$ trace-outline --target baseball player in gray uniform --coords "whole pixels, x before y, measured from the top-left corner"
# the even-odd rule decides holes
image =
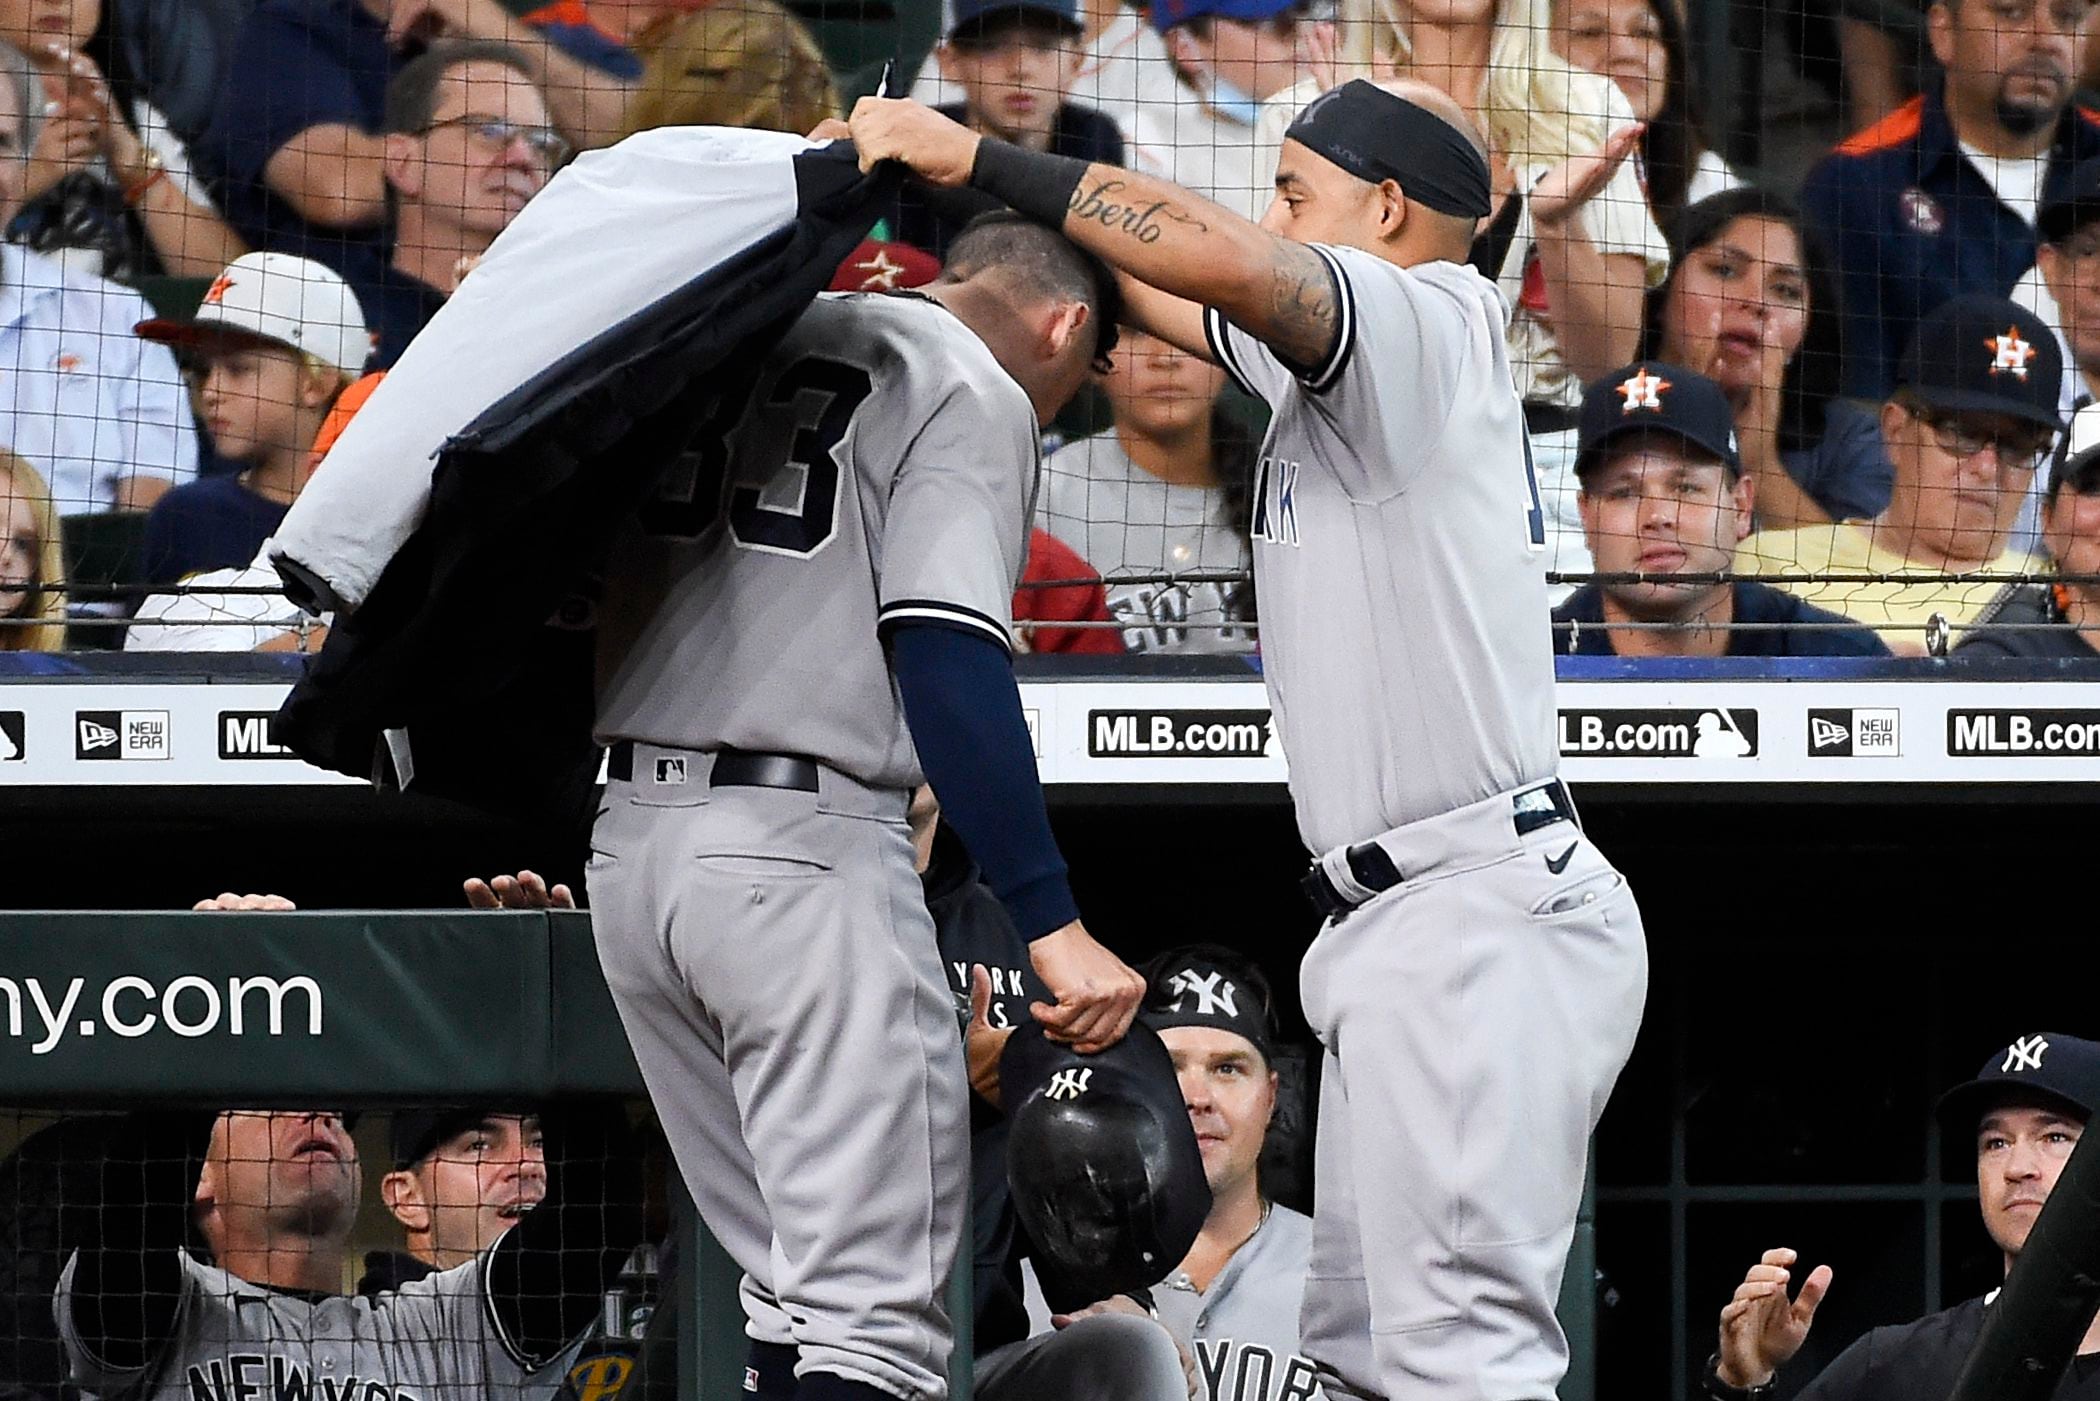
[[[1262,1189],[1258,1168],[1277,1100],[1278,1078],[1272,1062],[1276,1035],[1271,990],[1259,968],[1241,955],[1214,945],[1191,945],[1161,953],[1147,964],[1148,992],[1139,1019],[1157,1032],[1172,1058],[1204,1161],[1213,1204],[1193,1250],[1153,1293],[1159,1317],[1193,1359],[1200,1401],[1305,1401],[1320,1396],[1313,1363],[1299,1352],[1299,1322],[1314,1227],[1311,1218],[1272,1201]]]
[[[1021,932],[1048,1000],[1030,1009],[1047,1031],[1085,1052],[1114,1043],[1133,1018],[1143,981],[1085,932],[1051,836],[1009,657],[1010,599],[1021,572],[1038,466],[1038,429],[1071,397],[1113,337],[1113,285],[1104,269],[1049,229],[1000,214],[958,238],[942,280],[916,294],[823,296],[743,384],[723,388],[687,451],[616,551],[606,587],[597,732],[610,746],[609,783],[588,869],[601,964],[683,1176],[709,1227],[745,1272],[747,1327],[761,1372],[793,1357],[798,1398],[942,1396],[953,1333],[941,1299],[967,1217],[968,1106],[958,1024],[914,865],[906,807],[925,780]]]
[[[1307,885],[1328,919],[1303,961],[1302,1000],[1325,1049],[1316,1170],[1316,1223],[1301,1339],[1329,1394],[1481,1401],[1546,1401],[1566,1368],[1566,1344],[1553,1312],[1581,1190],[1588,1140],[1633,1042],[1644,998],[1647,953],[1627,883],[1582,835],[1557,769],[1541,511],[1503,333],[1507,310],[1495,288],[1463,263],[1491,195],[1483,142],[1454,102],[1425,83],[1356,81],[1320,96],[1294,122],[1278,163],[1275,199],[1259,228],[1164,181],[983,140],[915,104],[863,98],[850,123],[862,161],[898,157],[934,183],[968,183],[1052,224],[1129,276],[1129,305],[1148,331],[1216,360],[1273,409],[1256,486],[1252,526],[1264,672],[1303,840],[1317,860]],[[1534,201],[1580,194],[1579,167],[1568,166],[1560,188],[1534,190]]]
[[[290,1268],[257,1249],[257,1242],[301,1233],[280,1223],[310,1216],[347,1235],[360,1181],[355,1147],[335,1114],[238,1111],[216,1117],[145,1115],[119,1121],[104,1144],[100,1198],[77,1206],[94,1219],[61,1275],[54,1310],[75,1383],[110,1401],[518,1401],[552,1397],[565,1376],[565,1361],[597,1318],[604,1294],[642,1233],[640,1172],[621,1111],[616,1106],[549,1118],[558,1172],[548,1197],[477,1259],[371,1296],[343,1296],[313,1285],[341,1277],[342,1257],[296,1256]],[[195,1258],[184,1243],[193,1211],[220,1265]]]

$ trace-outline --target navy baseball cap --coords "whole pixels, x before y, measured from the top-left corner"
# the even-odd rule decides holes
[[[2079,162],[2071,171],[2062,194],[2042,206],[2036,223],[2043,242],[2058,243],[2086,224],[2100,218],[2100,156]]]
[[[1044,22],[1073,36],[1083,33],[1085,28],[1079,18],[1077,0],[953,0],[948,37],[951,42],[959,39],[966,42],[982,35],[989,26],[998,21],[1019,18]]]
[[[1578,450],[1575,468],[1578,478],[1602,462],[1604,447],[1616,439],[1637,433],[1658,432],[1677,437],[1738,475],[1742,469],[1736,440],[1733,409],[1719,384],[1696,372],[1660,361],[1643,360],[1600,379],[1586,388],[1579,421]]]
[[[1936,411],[2004,414],[2058,432],[2063,426],[2059,411],[2063,369],[2057,336],[2041,319],[2007,298],[1968,293],[1948,301],[1920,320],[1898,365],[1896,385]]]
[[[1986,1060],[1975,1078],[1948,1091],[1939,1102],[1937,1111],[1945,1134],[1953,1140],[1973,1136],[1985,1112],[2004,1103],[2033,1101],[2065,1109],[2083,1123],[2100,1107],[2100,1043],[2063,1034],[2042,1032],[2019,1037]]]
[[[1206,16],[1255,23],[1267,21],[1294,9],[1300,0],[1149,0],[1149,18],[1154,29],[1161,33],[1194,19]]]

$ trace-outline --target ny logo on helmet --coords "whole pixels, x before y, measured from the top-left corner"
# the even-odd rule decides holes
[[[1046,1091],[1046,1097],[1055,1100],[1065,1100],[1074,1099],[1088,1090],[1093,1069],[1074,1069],[1059,1070],[1054,1074]]]
[[[2039,1070],[2048,1044],[2041,1035],[2023,1037],[2009,1046],[2000,1072]]]
[[[1187,996],[1193,992],[1199,1002],[1194,1010],[1196,1015],[1237,1017],[1235,984],[1224,981],[1223,973],[1214,971],[1206,976],[1199,976],[1192,968],[1173,974],[1168,982],[1176,997],[1171,1010],[1178,1013],[1188,1009],[1183,1006]]]

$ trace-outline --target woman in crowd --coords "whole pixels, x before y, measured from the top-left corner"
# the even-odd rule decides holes
[[[1667,272],[1667,246],[1652,216],[1629,155],[1640,133],[1626,99],[1609,80],[1575,67],[1552,49],[1552,0],[1341,0],[1342,63],[1348,71],[1397,72],[1433,83],[1467,108],[1489,138],[1497,204],[1475,247],[1475,264],[1500,283],[1514,311],[1509,333],[1511,358],[1534,432],[1573,427],[1584,384],[1632,361],[1639,336],[1643,293]]]
[[[1772,192],[1746,187],[1716,195],[1685,210],[1673,233],[1673,270],[1648,301],[1643,354],[1697,370],[1719,382],[1736,406],[1738,436],[1746,473],[1754,479],[1758,529],[1781,529],[1839,520],[1874,519],[1887,505],[1893,478],[1875,415],[1836,398],[1841,371],[1836,284],[1825,252],[1791,203]]]
[[[65,634],[65,599],[59,585],[64,580],[61,523],[44,478],[26,459],[0,448],[0,651],[63,651]]]
[[[1553,50],[1576,67],[1610,79],[1627,99],[1635,118],[1646,126],[1639,146],[1640,169],[1657,222],[1667,230],[1686,206],[1745,183],[1705,142],[1698,104],[1691,90],[1687,33],[1674,0],[1556,0]]]
[[[775,0],[737,0],[687,12],[670,14],[645,27],[633,42],[643,61],[643,75],[628,108],[628,133],[669,125],[714,125],[808,133],[822,120],[842,115],[842,101],[821,49],[804,25]]]
[[[29,158],[24,205],[6,231],[9,239],[39,251],[85,249],[97,260],[90,270],[121,281],[156,273],[207,278],[246,250],[238,236],[212,206],[182,144],[133,77],[102,0],[0,0],[0,38],[16,44],[38,64],[52,111]]]
[[[1045,460],[1037,523],[1098,569],[1108,587],[1108,610],[1122,625],[1129,651],[1210,651],[1249,646],[1243,623],[1252,618],[1252,601],[1243,584],[1219,576],[1248,570],[1247,520],[1255,445],[1252,435],[1219,403],[1225,372],[1146,334],[1129,330],[1111,353],[1109,371],[1098,379],[1114,413],[1111,429],[1064,445]],[[1196,581],[1163,581],[1155,576],[1191,573],[1206,576]]]

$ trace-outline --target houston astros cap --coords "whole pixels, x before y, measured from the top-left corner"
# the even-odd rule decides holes
[[[1741,471],[1732,408],[1718,383],[1680,366],[1649,360],[1636,363],[1596,381],[1586,389],[1580,415],[1576,472],[1579,477],[1602,462],[1604,446],[1617,439],[1634,433],[1659,432],[1679,438],[1739,475]]]
[[[2072,169],[2062,194],[2042,206],[2038,220],[2038,231],[2045,242],[2058,243],[2088,223],[2100,218],[2100,156],[2079,163]]]
[[[215,279],[191,319],[155,318],[137,324],[134,331],[141,337],[166,344],[204,347],[274,345],[304,352],[350,375],[360,373],[373,346],[364,311],[354,292],[338,274],[321,264],[284,253],[258,252],[239,257]]]
[[[953,0],[951,22],[948,29],[948,39],[966,42],[980,36],[991,22],[1012,17],[1020,17],[1041,20],[1074,36],[1083,32],[1076,0]]]
[[[1240,954],[1217,945],[1197,944],[1170,950],[1151,959],[1144,968],[1148,988],[1137,1019],[1155,1030],[1183,1027],[1203,1027],[1233,1032],[1250,1042],[1266,1060],[1271,1059],[1276,1035],[1270,986],[1259,968]]]
[[[1200,17],[1209,16],[1253,23],[1269,20],[1294,8],[1299,0],[1149,0],[1149,16],[1154,30],[1163,33],[1176,26]]]
[[[1898,365],[1896,385],[1933,409],[1949,412],[1997,413],[2058,431],[2063,427],[2059,411],[2063,370],[2057,336],[2038,317],[2007,298],[1968,293],[1948,301],[1920,320]]]
[[[2031,1099],[2065,1108],[2083,1122],[2100,1107],[2100,1043],[2062,1034],[2042,1032],[2022,1036],[1988,1057],[1975,1078],[1947,1092],[1940,1100],[1937,1111],[1944,1131],[1951,1138],[1967,1138],[1975,1132],[1983,1113],[2000,1104]]]

